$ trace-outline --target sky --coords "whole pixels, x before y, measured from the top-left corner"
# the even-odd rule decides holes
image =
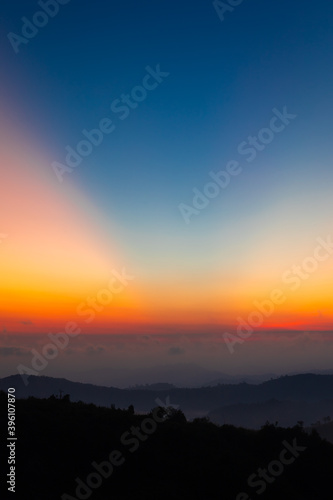
[[[65,332],[70,321],[81,331],[39,372],[81,378],[91,370],[119,365],[123,370],[165,364],[195,364],[231,374],[331,368],[332,351],[333,175],[331,151],[333,7],[329,2],[243,0],[233,7],[226,2],[189,1],[129,2],[47,1],[18,0],[1,6],[0,155],[0,245],[1,297],[0,312],[2,376],[15,373],[19,364],[32,368],[32,348],[40,352],[50,341],[49,334]]]

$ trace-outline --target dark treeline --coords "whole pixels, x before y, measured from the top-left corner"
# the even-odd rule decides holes
[[[104,408],[78,402],[72,404],[68,395],[44,399],[30,398],[16,401],[16,494],[8,492],[2,497],[29,500],[53,499],[140,500],[197,500],[251,500],[256,499],[283,500],[331,500],[331,480],[333,472],[333,445],[321,439],[314,430],[309,434],[299,426],[284,429],[268,423],[259,431],[248,430],[227,425],[217,426],[202,418],[188,423],[181,410],[159,407],[144,415],[136,415],[133,406],[126,409]],[[1,449],[6,450],[7,424],[6,411],[8,394],[0,393],[1,411]],[[1,476],[2,488],[8,466],[6,452],[1,454]]]

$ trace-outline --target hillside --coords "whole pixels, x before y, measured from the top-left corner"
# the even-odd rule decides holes
[[[333,472],[333,446],[321,440],[316,433],[308,434],[299,427],[284,429],[268,425],[259,431],[251,431],[231,426],[219,427],[205,421],[187,422],[181,411],[159,408],[147,415],[135,415],[132,408],[120,410],[70,402],[67,396],[60,399],[52,397],[48,400],[31,398],[16,401],[17,429],[17,488],[15,494],[16,500],[74,500],[78,498],[97,500],[157,500],[197,500],[246,499],[255,498],[260,491],[262,500],[300,500],[331,500],[331,479]],[[7,424],[4,411],[1,411],[0,426],[1,435],[5,435]],[[0,393],[1,410],[6,408],[7,394]],[[267,480],[259,479],[261,468],[265,469]]]

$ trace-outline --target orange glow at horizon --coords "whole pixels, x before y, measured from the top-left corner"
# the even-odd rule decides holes
[[[282,253],[275,253],[271,243],[262,246],[259,252],[249,251],[245,269],[229,269],[226,265],[220,269],[213,262],[209,275],[201,270],[194,277],[189,269],[182,275],[177,271],[163,271],[153,279],[140,268],[140,264],[124,262],[117,240],[111,242],[101,233],[98,217],[88,199],[71,184],[61,185],[54,177],[45,155],[37,153],[17,139],[20,147],[4,132],[1,141],[0,165],[3,172],[0,188],[0,204],[3,208],[0,231],[9,235],[0,245],[1,296],[0,313],[3,326],[7,331],[44,332],[52,326],[60,329],[68,321],[77,321],[84,331],[104,332],[117,330],[134,331],[155,325],[176,325],[197,330],[208,327],[236,328],[239,315],[246,320],[251,313],[258,310],[253,303],[268,300],[273,289],[280,289],[286,301],[276,305],[273,310],[256,329],[332,329],[333,317],[331,302],[333,256],[318,265],[318,269],[305,280],[301,280],[296,291],[282,276],[292,268],[297,255],[307,255],[308,249],[297,253],[294,248],[289,257],[287,246]],[[106,305],[99,304],[92,321],[86,322],[86,317],[78,314],[77,307],[89,297],[96,297],[107,285],[113,269],[120,271],[125,267],[130,274],[133,266],[134,279]],[[282,269],[280,260],[289,266]],[[268,263],[267,254],[272,256]]]

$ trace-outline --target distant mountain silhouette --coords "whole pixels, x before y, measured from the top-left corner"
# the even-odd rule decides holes
[[[175,388],[177,387],[172,384],[166,383],[156,383],[152,384],[138,385],[131,386],[127,389],[132,390],[144,390],[163,391],[168,391],[172,389],[177,389]]]
[[[132,404],[138,412],[146,412],[155,406],[155,399],[169,397],[172,403],[178,405],[189,419],[204,416],[215,410],[234,405],[266,402],[274,399],[280,401],[293,401],[293,413],[290,419],[297,418],[306,421],[302,411],[308,412],[311,419],[315,418],[313,409],[304,406],[305,402],[311,402],[322,405],[324,400],[331,400],[333,393],[333,375],[300,374],[302,375],[285,376],[256,385],[244,383],[234,385],[230,384],[219,385],[214,387],[193,388],[189,389],[179,388],[157,389],[160,385],[153,387],[149,390],[132,388],[128,389],[122,389],[84,384],[63,379],[40,376],[29,376],[29,385],[25,386],[19,374],[0,379],[0,389],[5,390],[11,386],[16,388],[17,397],[26,398],[30,396],[45,398],[56,395],[61,391],[70,395],[72,401],[80,401],[108,407],[112,404],[120,408],[126,408]],[[269,420],[268,415],[265,419],[265,408],[268,412],[273,412],[271,418],[275,414],[272,408],[262,406],[259,419]],[[243,408],[239,408],[245,419],[241,424],[248,427],[252,417],[247,418]],[[319,406],[319,418],[330,412]],[[232,423],[241,417],[234,414]],[[259,420],[254,419],[257,428]],[[299,404],[300,412],[296,411]],[[275,421],[280,419],[274,417]]]
[[[81,374],[77,375],[78,379],[87,382],[99,385],[110,386],[125,388],[136,385],[154,384],[156,381],[169,383],[179,387],[195,388],[205,386],[211,386],[219,384],[235,384],[243,382],[252,383],[259,383],[272,378],[276,378],[276,374],[269,373],[258,375],[243,374],[237,375],[230,375],[220,371],[205,368],[195,363],[174,362],[170,363],[144,367],[120,368],[116,368],[112,366],[102,366],[91,369],[84,369]]]
[[[275,374],[251,375],[231,376],[225,374],[216,379],[210,380],[209,382],[202,384],[203,387],[214,386],[224,384],[235,384],[244,383],[255,384],[259,384],[268,380],[278,378]]]
[[[227,383],[237,382],[235,377],[229,376],[220,371],[207,369],[195,363],[172,362],[172,363],[142,367],[124,368],[117,368],[110,366],[103,366],[88,370],[84,369],[81,374],[83,380],[100,385],[111,385],[117,387],[124,388],[138,384],[140,385],[153,384],[157,381],[161,382],[163,381],[174,385],[178,387],[199,387],[209,383],[213,380],[222,380]],[[80,374],[77,378],[81,379]],[[250,379],[245,380],[250,381]]]

